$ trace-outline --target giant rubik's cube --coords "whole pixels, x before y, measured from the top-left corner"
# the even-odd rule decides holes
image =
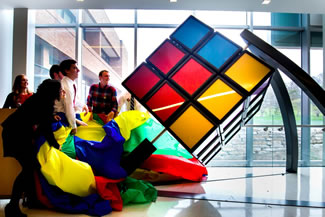
[[[192,15],[186,20],[147,58],[145,62],[138,66],[134,71],[122,84],[151,113],[187,150],[204,163],[208,163],[221,149],[259,109],[270,81],[274,69],[258,58],[211,28],[194,17]]]

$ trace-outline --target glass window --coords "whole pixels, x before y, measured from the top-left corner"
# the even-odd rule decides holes
[[[294,112],[296,121],[296,124],[301,124],[301,89],[290,79],[283,73],[280,71],[281,72],[280,74],[285,83],[287,89],[290,97]]]
[[[311,161],[322,160],[323,158],[323,137],[324,133],[322,129],[323,128],[317,127],[319,128],[313,127],[310,130],[310,147],[310,159]],[[320,161],[319,166],[323,165],[322,164]]]
[[[35,91],[39,84],[46,78],[50,78],[49,73],[50,67],[54,64],[59,64],[62,60],[70,58],[75,59],[75,39],[76,41],[75,33],[75,29],[71,28],[36,28],[35,43],[35,66],[34,83]]]
[[[242,12],[224,11],[195,11],[195,17],[197,18],[208,25],[247,25],[246,12]]]
[[[110,83],[117,88],[118,94],[123,90],[121,83],[124,77],[125,77],[134,69],[134,45],[133,41],[134,33],[134,29],[120,28],[84,28],[83,33],[82,54],[81,52],[82,60],[82,72],[84,84],[84,91],[86,96],[88,93],[88,89],[91,84],[98,82],[98,73],[102,70],[108,70],[110,73]]]
[[[102,24],[111,23],[134,23],[134,19],[135,15],[134,10],[101,10],[89,9],[87,10],[83,10],[83,17],[82,22],[85,23],[104,23]]]
[[[168,38],[171,33],[176,29],[172,28],[168,28],[166,29],[156,28],[154,29],[150,28],[139,28],[138,31],[138,46],[137,51],[138,49],[137,58],[137,63],[139,66],[142,62],[146,61],[145,60],[158,46],[164,42],[164,40]]]
[[[253,25],[256,26],[286,26],[297,27],[301,26],[301,23],[300,14],[290,13],[279,13],[261,12],[253,12]]]
[[[253,25],[256,26],[270,26],[271,24],[271,13],[269,12],[253,12]]]
[[[192,11],[178,10],[138,10],[138,23],[141,24],[180,24],[186,20],[193,12]]]
[[[46,9],[42,10],[35,10],[35,23],[38,24],[72,24],[76,23],[77,15],[77,10],[63,9],[56,9],[58,10],[50,9]]]
[[[323,49],[311,49],[310,52],[310,74],[315,81],[321,86],[323,85]]]
[[[323,41],[322,43],[323,39],[322,41],[323,37],[323,33],[321,32],[311,32],[311,47],[315,47],[322,48],[323,46]]]
[[[239,160],[245,160],[246,158],[246,129],[244,126],[230,141],[229,143],[222,147],[222,149],[213,159],[209,164],[210,165],[228,165],[235,162]],[[242,162],[241,164],[239,165],[244,166]],[[217,162],[220,161],[219,163]]]
[[[301,44],[300,39],[301,41],[300,32],[292,31],[271,31],[271,45],[279,47],[300,47]]]
[[[270,86],[267,90],[267,91],[264,97],[261,108],[253,118],[253,123],[259,125],[282,125],[283,123],[280,109],[273,90]]]
[[[253,130],[253,160],[257,163],[256,161],[260,161],[258,165],[263,165],[267,166],[274,165],[274,161],[285,161],[286,157],[286,145],[285,134],[283,128],[272,127],[270,128],[255,127]]]
[[[296,48],[300,47],[301,42],[300,41],[300,32],[290,31],[279,31],[261,30],[254,30],[254,34],[256,35],[267,42],[273,46],[280,48],[282,47],[285,48],[291,47]],[[295,55],[293,60],[298,59],[298,55]]]
[[[284,81],[288,91],[291,99],[291,102],[293,106],[297,124],[300,124],[301,116],[301,91],[299,87],[289,78],[283,73],[280,73]],[[292,48],[286,48],[276,47],[279,51],[290,59],[299,66],[301,66],[301,51],[300,47]],[[254,35],[255,34],[262,39],[269,43],[270,43],[271,37],[271,31],[261,30],[254,31]],[[281,116],[280,112],[279,115]],[[265,101],[267,100],[266,98]]]
[[[271,13],[271,25],[274,26],[280,26],[284,27],[288,26],[293,27],[300,27],[301,25],[301,19],[300,14],[292,13]]]

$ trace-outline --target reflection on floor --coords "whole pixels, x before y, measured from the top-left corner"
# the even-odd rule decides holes
[[[157,185],[159,198],[155,203],[125,206],[121,212],[113,212],[107,217],[149,217],[153,216],[158,217],[206,217],[210,216],[219,217],[295,217],[297,216],[306,217],[310,216],[325,217],[325,183],[325,167],[298,168],[298,174],[287,174],[284,168],[277,167],[267,168],[263,167],[247,168],[228,168],[213,167],[208,168],[209,176],[207,181],[199,183],[191,183],[187,182],[179,183]],[[22,209],[29,217],[58,216],[63,217],[67,216],[72,217],[85,216],[87,215],[72,215],[60,213],[48,210],[34,210]],[[3,209],[8,200],[0,200],[0,217],[4,216]]]

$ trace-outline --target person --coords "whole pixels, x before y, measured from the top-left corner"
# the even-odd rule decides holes
[[[22,217],[27,216],[20,211],[19,204],[19,200],[24,192],[28,195],[33,189],[33,170],[39,167],[36,156],[37,154],[37,148],[33,141],[41,135],[44,135],[49,144],[56,148],[60,148],[53,134],[51,125],[54,120],[53,115],[55,99],[59,99],[60,95],[61,85],[59,81],[48,79],[42,82],[39,86],[36,93],[29,97],[24,104],[23,104],[2,123],[3,130],[2,134],[3,142],[3,152],[5,157],[14,157],[21,164],[22,170],[14,182],[10,201],[5,208],[5,217]]]
[[[64,76],[61,81],[62,88],[65,93],[65,97],[59,101],[55,103],[55,112],[61,112],[65,113],[65,115],[72,129],[71,132],[72,135],[76,134],[77,130],[77,124],[84,126],[87,126],[87,124],[80,120],[76,119],[76,113],[84,111],[87,115],[88,109],[86,105],[80,101],[77,92],[77,87],[74,81],[78,78],[79,70],[76,61],[72,59],[68,59],[60,62],[60,69]]]
[[[117,95],[116,89],[112,86],[108,84],[108,83],[110,79],[109,73],[107,70],[103,70],[99,72],[99,82],[98,84],[94,84],[90,86],[89,93],[87,98],[87,102],[88,110],[91,112],[98,114],[104,114],[106,118],[107,119],[111,119],[117,116],[118,112],[118,108]]]
[[[129,92],[125,92],[121,94],[118,100],[118,111],[119,113],[124,111],[135,110],[139,110],[139,111],[143,110],[140,103],[133,97],[131,95]]]
[[[54,64],[50,69],[49,73],[51,78],[56,80],[61,81],[64,76],[61,71],[60,68],[60,66],[56,64]]]
[[[14,83],[12,88],[12,92],[8,95],[3,106],[3,108],[17,108],[23,104],[26,100],[28,98],[33,94],[28,88],[28,79],[25,75],[21,74],[15,77]]]

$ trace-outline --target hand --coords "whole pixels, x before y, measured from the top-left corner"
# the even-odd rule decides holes
[[[54,119],[57,121],[60,121],[61,119],[62,118],[58,115],[54,115]]]
[[[76,119],[76,123],[82,126],[88,126],[86,123],[78,119]]]
[[[112,110],[107,116],[106,120],[106,124],[107,123],[113,119],[115,114]]]
[[[77,128],[73,128],[75,129],[72,129],[70,133],[71,135],[75,135],[77,132]]]
[[[86,116],[89,111],[87,106],[85,104],[82,109],[83,113],[84,111]]]

